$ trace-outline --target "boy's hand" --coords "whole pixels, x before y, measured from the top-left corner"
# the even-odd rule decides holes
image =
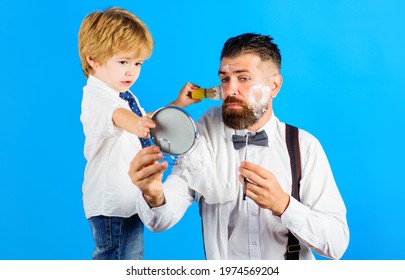
[[[148,117],[149,116],[140,117],[128,109],[118,108],[113,113],[113,119],[114,125],[136,135],[142,138],[149,138],[149,133],[151,128],[155,128],[156,126],[155,122]]]
[[[196,103],[200,102],[200,100],[195,100],[191,98],[191,93],[199,88],[200,87],[189,82],[187,82],[180,91],[178,96],[176,100],[169,105],[171,105],[181,107],[183,108]]]
[[[144,138],[149,138],[150,129],[155,127],[156,126],[154,121],[148,116],[138,117],[138,125],[134,125],[135,131],[134,133],[139,137]]]

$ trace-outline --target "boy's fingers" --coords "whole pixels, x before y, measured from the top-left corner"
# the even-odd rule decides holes
[[[155,122],[151,119],[148,117],[142,117],[141,124],[142,126],[150,128],[155,128],[156,126]]]

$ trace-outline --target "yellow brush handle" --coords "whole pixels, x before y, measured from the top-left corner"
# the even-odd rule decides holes
[[[206,89],[204,88],[200,88],[195,91],[191,93],[191,98],[194,99],[201,99],[206,98]]]

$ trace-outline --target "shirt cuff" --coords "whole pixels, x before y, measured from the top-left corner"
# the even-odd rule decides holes
[[[290,196],[290,201],[289,205],[285,211],[281,216],[281,221],[283,225],[293,232],[297,232],[302,226],[306,220],[308,216],[310,211],[309,207],[306,206],[301,203],[294,198]]]
[[[143,196],[142,194],[139,200],[139,206],[138,213],[143,223],[151,230],[153,230],[153,229],[152,225],[156,224],[156,220],[165,212],[166,207],[166,203],[160,206],[152,208],[150,207]]]

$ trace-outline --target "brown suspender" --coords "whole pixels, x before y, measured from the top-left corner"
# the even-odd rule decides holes
[[[292,191],[291,195],[300,202],[300,195],[299,195],[301,175],[301,165],[299,144],[298,133],[298,128],[290,125],[286,123],[286,144],[288,151],[290,159],[290,163],[292,178]],[[299,260],[299,252],[301,248],[298,240],[290,231],[288,235],[288,240],[286,248],[285,259],[288,260]],[[199,203],[203,202],[201,199]],[[200,204],[200,210],[201,206]],[[201,209],[200,213],[201,214]]]
[[[301,171],[301,165],[299,144],[298,135],[298,128],[290,125],[286,124],[286,143],[288,151],[290,158],[290,163],[292,178],[292,191],[291,195],[297,200],[300,201],[300,197],[299,193],[300,189]],[[299,252],[301,248],[298,239],[289,231],[287,247],[285,257],[286,260],[299,260]]]

